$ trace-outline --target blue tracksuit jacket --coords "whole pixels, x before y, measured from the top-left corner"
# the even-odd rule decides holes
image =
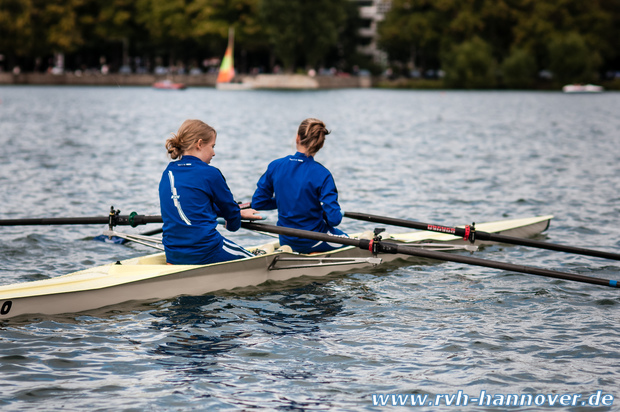
[[[294,155],[275,160],[269,164],[267,170],[259,180],[252,201],[252,208],[259,210],[278,210],[278,225],[280,226],[326,233],[341,222],[343,215],[338,200],[338,193],[332,176],[327,168],[304,154],[298,152]],[[294,250],[305,253],[318,241],[284,236],[280,236],[280,243],[290,245]]]
[[[159,193],[163,226],[163,242],[168,262],[174,264],[198,264],[206,262],[222,247],[223,237],[216,229],[218,216],[227,220],[226,228],[231,231],[239,230],[241,221],[240,210],[221,172],[216,168],[207,164],[193,156],[183,156],[181,160],[170,162],[164,171],[159,186]]]

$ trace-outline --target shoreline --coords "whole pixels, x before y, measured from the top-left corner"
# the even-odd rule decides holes
[[[446,88],[441,80],[415,79],[399,79],[389,80],[378,77],[364,76],[311,76],[300,74],[260,74],[258,75],[237,75],[236,80],[241,85],[247,86],[238,89],[289,90],[319,90],[357,88],[376,88],[410,90],[469,90]],[[152,87],[154,83],[165,80],[169,80],[175,83],[182,83],[187,87],[197,87],[216,88],[217,73],[193,75],[189,74],[180,75],[134,74],[115,74],[87,73],[80,74],[70,73],[57,74],[45,73],[23,73],[15,74],[8,72],[0,72],[0,86],[9,85],[55,85],[78,86],[129,86]],[[476,90],[509,90],[532,91],[562,91],[562,87],[554,84],[540,84],[536,87],[524,89],[516,89],[494,88]],[[599,82],[606,92],[620,91],[620,79]]]
[[[0,74],[0,85],[57,85],[80,86],[145,86],[152,87],[155,82],[167,80],[177,83],[182,83],[189,87],[209,87],[214,88],[216,84],[217,74],[181,75],[177,74],[169,75],[143,74],[114,74],[86,73],[79,75],[72,73],[55,74],[47,73],[22,73],[16,74],[5,72]],[[366,76],[317,76],[313,77],[299,74],[261,74],[256,76],[242,75],[238,76],[239,81],[251,85],[251,89],[286,89],[299,90],[357,88],[368,88],[373,87],[373,78]]]

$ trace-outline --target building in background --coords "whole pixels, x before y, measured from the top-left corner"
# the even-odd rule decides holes
[[[359,51],[364,54],[372,56],[374,62],[383,65],[387,65],[387,54],[377,48],[377,25],[385,18],[385,14],[391,9],[391,0],[350,0],[358,5],[361,19],[362,19],[362,27],[360,30],[360,35],[362,43],[359,47]]]

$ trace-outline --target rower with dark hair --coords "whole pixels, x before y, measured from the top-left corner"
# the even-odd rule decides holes
[[[322,121],[314,118],[307,118],[300,124],[296,137],[297,153],[273,161],[259,180],[252,201],[252,207],[257,210],[278,210],[278,225],[280,226],[332,234],[342,236],[348,236],[336,227],[342,221],[343,213],[338,202],[338,192],[332,175],[328,169],[313,159],[316,153],[323,147],[326,135],[330,133]],[[280,245],[288,245],[296,252],[303,253],[324,252],[342,247],[342,245],[280,235]]]

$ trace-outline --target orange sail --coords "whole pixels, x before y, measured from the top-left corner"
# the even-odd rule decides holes
[[[235,76],[234,63],[233,64],[234,44],[234,28],[231,27],[229,30],[229,34],[228,45],[220,67],[217,79],[217,83],[230,83]]]

